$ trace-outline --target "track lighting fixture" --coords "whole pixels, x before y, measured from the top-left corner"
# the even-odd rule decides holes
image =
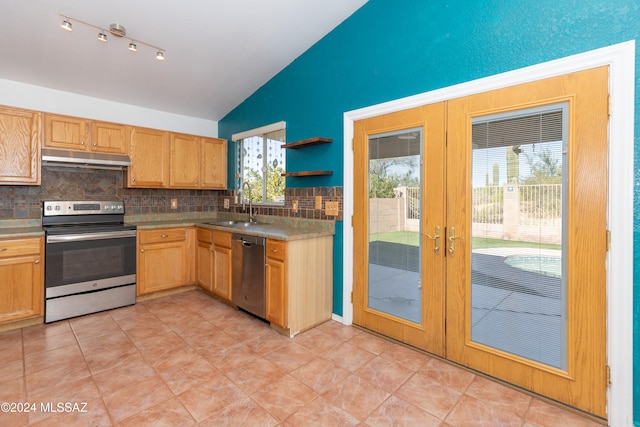
[[[60,14],[63,19],[61,26],[64,30],[71,32],[72,30],[72,21],[73,21],[98,30],[98,40],[107,43],[107,33],[104,29],[104,27],[100,27],[83,21]],[[138,39],[129,39],[128,49],[133,52],[137,52],[137,44],[140,44],[156,50],[156,54],[155,58],[159,61],[164,61],[165,57],[165,50],[159,47],[142,41]],[[118,38],[126,38],[126,31],[125,27],[114,23],[109,26],[109,33]]]

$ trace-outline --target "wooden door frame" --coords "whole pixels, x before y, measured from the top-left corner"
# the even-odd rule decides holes
[[[354,185],[354,160],[351,141],[354,133],[354,121],[447,100],[584,70],[601,66],[609,66],[610,113],[609,132],[609,150],[610,160],[609,181],[608,208],[615,205],[615,209],[608,209],[608,228],[611,233],[611,246],[607,258],[607,356],[611,374],[611,384],[608,391],[607,404],[610,425],[631,425],[633,421],[633,391],[632,382],[633,362],[633,281],[633,200],[635,69],[635,40],[623,43],[444,88],[344,113],[344,187],[343,290],[343,323],[349,325],[353,319],[353,306],[351,302],[351,293],[353,289],[353,228],[348,219],[353,215]]]

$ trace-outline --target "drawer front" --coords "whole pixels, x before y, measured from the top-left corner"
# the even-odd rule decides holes
[[[171,228],[169,229],[139,230],[138,239],[140,244],[146,244],[161,243],[173,241],[184,241],[186,238],[186,230],[183,228]]]
[[[41,242],[41,238],[30,238],[27,239],[0,240],[0,258],[8,258],[26,255],[38,255],[40,252]]]
[[[227,232],[219,231],[213,231],[213,242],[215,246],[223,247],[231,249],[231,233]]]
[[[201,228],[197,228],[197,240],[202,242],[211,243],[212,243],[213,240],[212,235],[212,230],[205,229]]]
[[[266,257],[279,260],[284,262],[286,255],[286,242],[277,240],[267,239],[266,244]]]

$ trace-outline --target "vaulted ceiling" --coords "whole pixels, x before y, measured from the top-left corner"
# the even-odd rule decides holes
[[[177,114],[212,120],[221,118],[364,4],[367,0],[189,0],[182,1],[132,0],[85,1],[79,0],[4,0],[0,4],[0,78]],[[126,37],[118,38],[108,31],[112,23],[126,28]],[[60,27],[65,15],[71,23],[74,31],[65,31]],[[155,60],[157,48],[164,49],[165,61]],[[101,28],[107,35],[107,43],[97,40]],[[137,52],[128,51],[128,45],[133,41],[137,46]],[[79,20],[100,28],[82,24]]]

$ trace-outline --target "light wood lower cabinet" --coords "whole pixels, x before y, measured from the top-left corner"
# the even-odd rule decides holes
[[[231,233],[221,231],[199,228],[197,231],[196,254],[196,282],[200,287],[221,297],[229,301],[231,300],[231,272],[232,264]]]
[[[316,238],[284,242],[267,238],[266,247],[266,317],[278,330],[290,336],[319,324],[331,318],[332,310],[333,262],[333,236],[327,236]]]
[[[207,291],[212,292],[213,290],[213,261],[214,257],[213,248],[213,231],[208,229],[199,228],[197,229],[196,250],[196,284]]]
[[[232,260],[231,237],[231,233],[217,230],[213,232],[213,292],[223,298],[231,301],[232,275]]]
[[[31,238],[0,240],[0,324],[35,317],[42,316],[44,301],[43,293],[44,283],[44,271],[43,267],[44,253],[43,238],[39,237]]]
[[[276,330],[290,336],[331,319],[333,300],[333,236],[325,236],[316,238],[290,241],[267,239],[265,251],[266,318]],[[138,269],[138,295],[181,286],[187,282],[188,274],[181,265],[189,265],[186,259],[195,259],[193,281],[203,289],[227,301],[232,300],[232,233],[204,228],[196,228],[192,244],[185,243],[184,229],[139,230],[138,239],[139,250]]]
[[[160,229],[138,230],[137,243],[138,247],[137,270],[137,294],[141,295],[182,286],[188,284],[191,272],[189,260],[193,259],[189,250],[187,228],[164,228]]]
[[[282,328],[286,328],[287,322],[287,281],[286,266],[285,262],[286,258],[286,244],[285,242],[268,239],[266,245],[265,279],[266,283],[266,319],[272,323]]]

